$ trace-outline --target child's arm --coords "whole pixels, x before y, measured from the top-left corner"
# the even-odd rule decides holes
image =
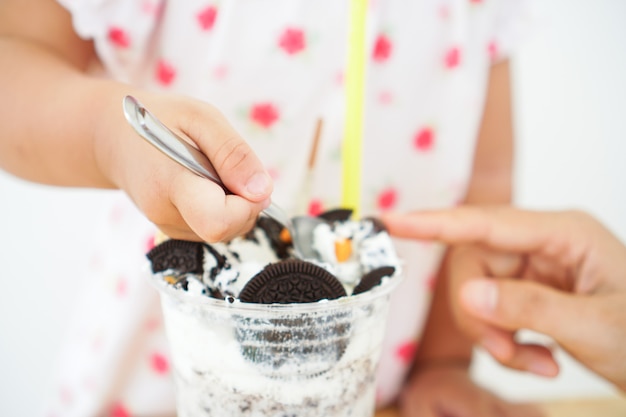
[[[85,74],[88,65],[96,59],[92,43],[80,39],[73,31],[69,13],[53,0],[2,0],[0,4],[0,125],[0,167],[26,180],[55,185],[123,189],[152,221],[173,237],[216,241],[238,234],[251,226],[258,213],[268,202],[272,187],[270,178],[252,151],[215,108],[187,98],[148,93],[114,81],[91,78]],[[124,119],[121,99],[127,94],[136,95],[174,130],[188,138],[193,131],[193,140],[211,159],[225,183],[237,195],[225,196],[221,188],[188,172],[139,139]]]
[[[491,72],[484,114],[474,158],[473,170],[464,204],[510,204],[512,191],[513,132],[510,100],[509,67],[507,61],[494,66]],[[463,273],[463,268],[471,268],[471,256],[468,265],[457,266],[453,264],[456,259],[465,261],[466,257],[461,253],[465,248],[454,248],[449,251],[440,271],[433,303],[417,361],[424,362],[448,358],[470,359],[472,345],[468,338],[461,334],[455,323],[455,305],[451,299],[454,292],[451,287],[455,280],[450,280],[450,275],[462,274],[471,276],[471,269]]]
[[[472,341],[459,330],[456,322],[457,317],[456,287],[459,282],[481,271],[479,261],[473,247],[450,247],[439,272],[434,298],[412,374],[401,400],[403,416],[436,416],[437,412],[452,416],[461,415],[488,417],[503,415],[499,410],[509,409],[517,416],[536,416],[538,412],[533,408],[506,403],[475,385],[469,379],[468,370],[472,354]],[[472,176],[464,204],[507,204],[511,203],[512,187],[513,135],[508,62],[504,62],[494,66],[491,71],[483,119],[475,152]]]

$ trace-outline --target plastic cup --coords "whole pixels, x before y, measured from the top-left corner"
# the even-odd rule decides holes
[[[158,277],[153,279],[160,293],[167,337],[170,342],[176,390],[178,417],[223,417],[227,416],[282,417],[372,417],[375,410],[375,375],[385,331],[390,295],[400,278],[397,274],[382,285],[360,295],[303,304],[277,304],[267,305],[233,302],[193,295],[171,288]]]

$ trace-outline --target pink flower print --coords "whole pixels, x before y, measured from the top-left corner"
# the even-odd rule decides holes
[[[279,112],[273,104],[269,103],[259,103],[254,105],[253,105],[250,111],[249,116],[251,120],[264,128],[270,128],[279,118]]]
[[[148,237],[145,240],[144,252],[146,252],[146,253],[153,249],[155,246],[155,237],[156,237],[154,233],[150,233]]]
[[[225,65],[219,65],[212,69],[212,74],[215,79],[220,80],[224,79],[228,76],[229,70],[227,66]]]
[[[300,29],[296,28],[286,28],[282,33],[279,38],[279,45],[287,54],[292,55],[296,54],[300,52],[306,48],[306,41],[304,32]]]
[[[392,50],[392,43],[388,37],[384,34],[379,34],[374,44],[373,55],[373,60],[380,63],[384,62],[388,60],[391,54]]]
[[[488,43],[487,47],[487,51],[489,55],[491,61],[493,62],[497,60],[499,54],[499,50],[497,42],[493,40]]]
[[[345,82],[345,75],[343,70],[336,72],[334,79],[335,77],[335,84],[338,86],[343,86]]]
[[[380,210],[384,211],[392,209],[396,205],[398,198],[398,193],[396,189],[391,187],[385,189],[380,192],[377,198],[377,205]]]
[[[144,325],[146,330],[150,332],[156,330],[160,325],[160,320],[156,318],[149,318],[145,321]]]
[[[483,0],[470,0],[470,3],[475,4],[479,4],[483,2]]]
[[[439,17],[443,20],[447,20],[450,16],[450,10],[448,5],[446,4],[442,4],[439,8],[439,13],[438,11]]]
[[[102,336],[100,335],[96,335],[91,339],[90,344],[91,349],[93,353],[95,353],[100,352],[104,344],[104,341]]]
[[[82,387],[89,392],[92,392],[96,390],[97,386],[95,379],[91,376],[85,376],[82,380]]]
[[[313,216],[317,216],[324,212],[323,203],[320,199],[312,199],[309,203],[307,213],[308,211],[308,215]]]
[[[125,48],[129,47],[131,42],[128,33],[120,27],[113,26],[109,28],[107,36],[108,40],[115,46],[119,48]]]
[[[156,75],[157,81],[163,86],[167,86],[171,85],[174,80],[176,75],[176,71],[174,67],[170,63],[163,59],[162,59],[157,62]]]
[[[213,28],[217,15],[217,9],[214,5],[210,5],[201,10],[196,16],[198,24],[200,25],[201,29],[205,31],[209,31]]]
[[[101,254],[96,254],[92,255],[88,263],[90,268],[97,271],[98,270],[102,270],[103,268],[104,262]]]
[[[124,277],[119,277],[116,284],[115,288],[115,292],[118,297],[122,297],[127,294],[128,284],[128,280]]]
[[[279,179],[281,175],[281,173],[279,169],[274,167],[270,167],[266,169],[268,170],[267,171],[273,181],[275,181]]]
[[[161,13],[163,8],[161,4],[156,4],[156,2],[152,0],[143,0],[141,3],[141,11],[145,14],[151,16],[157,16]]]
[[[71,391],[67,386],[64,386],[60,388],[59,395],[61,403],[62,404],[67,407],[71,406],[73,402],[74,397]]]
[[[161,353],[155,352],[150,357],[150,365],[152,370],[159,375],[163,375],[168,373],[169,369],[169,362],[167,358]]]
[[[111,210],[109,213],[109,221],[113,224],[119,224],[122,222],[127,211],[121,204],[116,204]]]
[[[414,341],[408,341],[401,344],[397,346],[395,351],[395,355],[403,364],[407,365],[411,364],[414,357],[417,351],[418,343]]]
[[[427,278],[425,285],[426,283],[427,290],[431,293],[432,293],[436,290],[435,289],[437,282],[437,275],[433,275]]]
[[[118,403],[113,404],[110,411],[109,417],[131,417],[131,414],[123,404],[118,402]]]
[[[430,127],[424,127],[418,131],[415,135],[413,140],[413,144],[416,149],[421,152],[425,152],[429,151],[434,147],[435,137],[434,130]]]
[[[460,48],[456,47],[452,47],[447,50],[444,59],[444,64],[446,68],[451,69],[458,67],[460,63],[461,59],[461,52]]]
[[[393,102],[393,96],[392,92],[385,90],[386,91],[381,91],[378,95],[378,102],[383,105],[389,104]]]

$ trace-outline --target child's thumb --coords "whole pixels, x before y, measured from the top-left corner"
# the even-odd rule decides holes
[[[255,203],[269,201],[273,188],[273,181],[269,174],[252,148],[221,113],[215,107],[194,103],[183,118],[181,130],[197,145],[210,161],[220,180],[230,192]]]
[[[227,188],[233,193],[255,202],[259,202],[269,198],[273,188],[273,181],[252,149],[241,137],[230,137],[218,145],[214,144],[212,145],[218,149],[210,158],[221,179]]]

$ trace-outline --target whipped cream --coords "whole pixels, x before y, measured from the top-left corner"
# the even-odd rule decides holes
[[[264,226],[268,224],[259,222],[251,232],[225,243],[203,244],[203,272],[199,274],[190,273],[182,274],[187,281],[186,285],[175,285],[180,289],[198,295],[204,295],[231,300],[236,299],[243,287],[269,264],[277,262],[292,254],[292,247],[288,245],[286,250],[279,254],[276,248],[279,237],[271,233],[276,231]],[[360,221],[347,220],[321,223],[314,228],[311,235],[312,246],[317,256],[306,260],[325,269],[336,277],[344,287],[346,294],[350,295],[363,276],[379,267],[392,266],[399,272],[400,262],[396,255],[390,236],[370,219],[365,219]],[[172,270],[166,270],[162,275],[182,276],[179,272]]]

